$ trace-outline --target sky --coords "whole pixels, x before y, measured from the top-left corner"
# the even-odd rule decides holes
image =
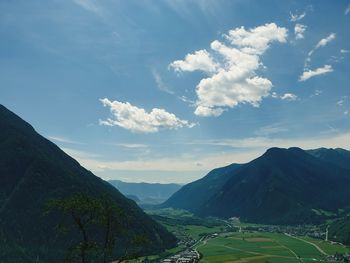
[[[350,150],[350,87],[349,83],[350,61],[350,0],[297,1],[200,0],[0,0],[0,103],[26,120],[39,132],[81,163],[85,167],[104,179],[118,179],[131,182],[187,183],[202,177],[211,169],[234,163],[244,163],[256,158],[271,147],[331,148],[340,147]]]

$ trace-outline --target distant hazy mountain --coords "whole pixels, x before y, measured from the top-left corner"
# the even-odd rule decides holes
[[[136,197],[139,199],[138,203],[147,204],[158,204],[162,203],[166,200],[173,194],[181,188],[181,185],[177,184],[170,184],[148,183],[131,183],[125,182],[118,180],[111,180],[108,182],[115,187],[122,193],[127,196],[131,195]],[[137,199],[132,199],[135,200]]]
[[[323,214],[315,212],[324,210],[336,212],[338,208],[350,207],[350,171],[345,164],[339,161],[326,161],[315,153],[322,151],[313,150],[312,154],[299,148],[282,149],[278,148],[272,148],[260,157],[246,164],[229,166],[214,170],[205,177],[190,184],[186,185],[165,202],[162,206],[186,209],[198,215],[205,216],[215,216],[227,218],[236,216],[246,221],[263,223],[292,224],[320,222]],[[349,151],[337,149],[337,153],[343,156],[348,156]]]
[[[55,226],[59,223],[57,216],[43,214],[48,200],[58,198],[67,197],[80,192],[94,196],[109,195],[118,205],[122,210],[123,214],[128,217],[129,227],[118,236],[119,248],[124,251],[127,242],[138,235],[142,235],[150,241],[149,246],[143,247],[143,253],[156,253],[172,246],[176,243],[175,238],[159,224],[154,221],[147,215],[132,201],[126,198],[112,186],[85,169],[76,161],[61,150],[57,146],[40,135],[27,123],[1,105],[0,106],[0,262],[62,262],[63,255],[72,243],[72,239],[67,240],[65,235],[58,235]]]

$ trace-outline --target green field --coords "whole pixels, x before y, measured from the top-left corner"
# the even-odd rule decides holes
[[[271,233],[237,233],[227,237],[219,237],[207,240],[198,245],[198,251],[203,254],[203,259],[200,261],[204,263],[227,262],[248,263],[269,262],[292,263],[303,262],[307,263],[312,262],[326,262],[321,260],[322,256],[321,252],[315,247],[308,243],[283,234]],[[339,245],[334,245],[308,238],[304,239],[319,246],[327,254],[333,254],[336,252],[350,252],[350,249]]]
[[[332,255],[336,253],[350,253],[350,248],[341,245],[307,237],[294,237],[288,236],[282,233],[271,233],[254,231],[254,228],[258,229],[264,225],[242,223],[238,221],[234,223],[220,220],[197,218],[190,213],[184,210],[168,209],[160,209],[148,211],[149,214],[158,216],[155,219],[173,233],[181,240],[188,240],[188,238],[198,241],[192,245],[204,256],[200,262],[205,263],[221,263],[226,262],[249,263],[297,263],[326,262],[322,259],[327,255]],[[163,258],[168,255],[172,255],[184,250],[186,246],[183,243],[181,246],[174,248],[154,257],[149,257],[149,259]],[[244,233],[230,231],[237,231],[240,226],[244,229]],[[209,235],[215,233],[218,234],[217,238]]]

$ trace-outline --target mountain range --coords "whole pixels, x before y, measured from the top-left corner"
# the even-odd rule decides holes
[[[121,213],[128,219],[128,227],[123,230],[117,238],[118,247],[116,253],[122,253],[130,245],[129,241],[140,235],[148,240],[148,245],[139,247],[142,254],[154,254],[176,245],[176,238],[163,227],[148,216],[137,206],[135,202],[125,197],[116,189],[83,167],[54,144],[37,133],[32,126],[0,104],[0,249],[0,262],[61,262],[65,252],[75,237],[70,236],[58,235],[55,228],[59,222],[55,214],[45,214],[45,210],[49,200],[70,197],[77,193],[83,193],[90,196],[100,196],[108,195],[117,206],[121,209]]]
[[[201,179],[184,186],[160,206],[186,209],[200,216],[215,216],[223,218],[237,217],[246,222],[273,224],[303,224],[324,222],[326,211],[337,215],[339,208],[348,211],[350,204],[350,152],[343,149],[327,149],[323,148],[307,151],[294,147],[289,149],[277,148],[270,148],[261,156],[245,164],[234,164],[221,168],[215,169]]]
[[[181,185],[177,184],[171,184],[149,183],[143,183],[145,182],[137,183],[133,183],[125,182],[118,180],[109,180],[108,182],[119,190],[123,195],[130,197],[135,201],[140,204],[159,204],[165,201],[173,194],[181,188]]]

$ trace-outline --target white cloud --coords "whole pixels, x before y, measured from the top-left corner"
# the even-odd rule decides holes
[[[313,97],[321,95],[323,92],[324,91],[316,89],[312,95],[309,97]]]
[[[345,16],[346,15],[350,13],[350,4],[348,4],[344,12]]]
[[[280,97],[282,100],[293,101],[297,100],[298,96],[297,98],[297,95],[290,93],[286,93]]]
[[[325,38],[321,39],[316,46],[315,49],[317,49],[321,47],[324,47],[325,46],[336,38],[336,34],[335,33],[331,33],[330,35]]]
[[[197,97],[195,114],[201,116],[219,116],[228,108],[232,108],[241,103],[248,103],[256,107],[259,105],[263,98],[268,96],[273,85],[269,79],[257,76],[256,71],[263,65],[260,61],[260,57],[269,47],[272,42],[278,42],[285,43],[287,36],[287,29],[273,23],[246,30],[243,26],[229,31],[225,38],[229,43],[226,44],[216,40],[211,43],[211,53],[205,50],[196,51],[195,53],[186,55],[185,59],[175,61],[169,65],[176,71],[188,71],[201,70],[208,74],[208,78],[203,78],[198,84],[196,88]]]
[[[158,88],[160,90],[169,94],[174,94],[174,93],[164,82],[160,75],[157,71],[156,69],[152,69],[151,71]]]
[[[302,39],[304,38],[304,34],[307,27],[307,26],[300,24],[296,24],[294,29],[295,37],[298,41],[298,39]]]
[[[290,20],[291,22],[295,22],[300,20],[304,18],[306,16],[306,12],[304,12],[300,14],[292,14],[290,11]]]
[[[308,52],[308,55],[306,59],[304,68],[307,68],[309,63],[311,62],[311,57],[314,52],[321,47],[323,47],[325,46],[336,38],[336,34],[334,33],[330,33],[327,37],[320,40],[317,44],[312,50]]]
[[[243,26],[229,31],[229,35],[227,37],[233,44],[240,47],[245,48],[248,53],[252,52],[255,53],[262,53],[268,48],[270,43],[274,41],[285,43],[287,35],[287,29],[282,27],[278,27],[275,23],[265,24],[265,25],[254,28],[247,31]]]
[[[272,92],[271,97],[274,98],[278,98],[278,94],[276,92]]]
[[[195,106],[195,101],[194,101],[183,95],[182,96],[178,96],[178,100],[179,99],[184,102],[189,104],[191,106]]]
[[[333,72],[333,69],[331,65],[324,65],[323,67],[315,69],[316,70],[310,70],[304,71],[302,75],[300,76],[299,81],[305,81],[315,76],[322,75],[328,73]]]
[[[349,53],[349,50],[343,49],[342,50],[341,48],[340,53],[344,54]]]
[[[342,107],[346,101],[347,100],[347,96],[342,96],[341,99],[339,99],[336,103],[338,106]]]
[[[162,129],[176,129],[184,127],[188,127],[191,128],[195,126],[195,124],[189,122],[178,118],[173,114],[166,111],[164,109],[154,108],[148,113],[143,109],[132,105],[128,102],[111,101],[106,98],[100,100],[105,107],[109,107],[110,111],[113,115],[113,119],[109,118],[106,120],[100,120],[100,125],[114,126],[118,126],[133,132],[148,133],[152,133],[157,132]]]
[[[217,69],[217,65],[213,60],[213,59],[209,53],[205,50],[200,50],[193,53],[195,54],[187,54],[184,60],[179,60],[172,62],[169,66],[178,72],[185,71],[192,71],[199,70],[207,72],[215,72]]]

